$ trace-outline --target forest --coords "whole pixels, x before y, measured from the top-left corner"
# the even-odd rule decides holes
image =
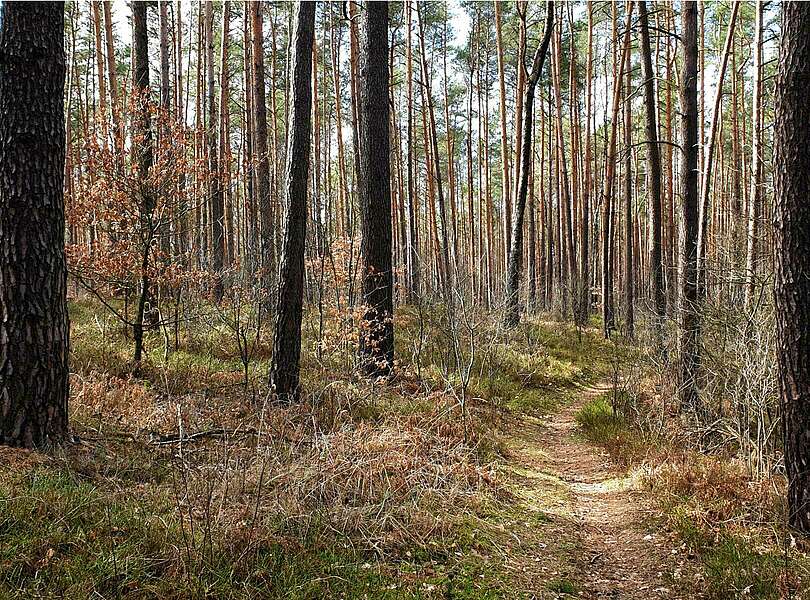
[[[0,598],[119,599],[451,599],[810,599],[810,3],[783,0],[359,1],[154,0],[1,1],[0,6]]]

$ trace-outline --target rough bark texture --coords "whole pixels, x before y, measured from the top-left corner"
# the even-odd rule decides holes
[[[649,200],[651,208],[650,270],[655,317],[655,326],[657,334],[660,338],[666,307],[664,291],[662,247],[662,209],[661,186],[661,160],[658,136],[657,117],[657,105],[655,91],[655,74],[653,70],[647,9],[645,0],[641,0],[639,4],[642,68],[644,83],[645,113],[645,126],[647,149]]]
[[[535,88],[539,79],[548,50],[553,29],[554,4],[552,0],[548,0],[544,36],[534,55],[531,71],[524,91],[521,158],[520,162],[521,166],[518,194],[515,200],[515,212],[512,224],[512,244],[510,248],[507,273],[506,324],[514,327],[519,322],[520,316],[519,289],[522,266],[523,250],[523,225],[528,189],[529,176],[532,154],[533,112]]]
[[[387,59],[388,51],[388,2],[367,2],[363,13],[364,33],[360,50],[360,178],[358,182],[358,193],[362,217],[361,236],[362,298],[364,310],[359,349],[363,369],[371,375],[386,375],[393,368],[394,346],[393,316],[391,203],[390,180],[389,106],[388,101],[389,71]]]
[[[59,442],[67,433],[69,327],[66,294],[66,265],[64,249],[64,205],[63,190],[65,154],[64,93],[66,62],[63,46],[64,32],[64,5],[60,2],[4,2],[0,8],[3,23],[0,27],[0,205],[0,407],[0,443],[17,446],[40,447]]]
[[[294,54],[292,58],[292,94],[290,112],[291,119],[288,142],[285,194],[288,208],[281,261],[278,300],[275,327],[273,359],[271,369],[271,385],[281,401],[295,401],[299,394],[299,384],[304,276],[304,267],[310,150],[312,94],[312,53],[314,34],[315,2],[300,2],[296,9],[294,39]]]
[[[681,75],[680,103],[681,107],[681,140],[683,154],[681,168],[683,227],[684,231],[681,264],[681,306],[680,357],[681,363],[680,400],[682,409],[696,409],[699,398],[696,378],[700,363],[699,348],[700,325],[698,307],[697,268],[698,248],[698,111],[697,94],[698,62],[697,3],[686,2],[682,13],[683,69]]]
[[[810,238],[810,154],[806,151],[810,144],[810,106],[806,93],[810,86],[810,4],[786,1],[782,6],[782,36],[776,94],[774,142],[775,234],[776,265],[774,286],[777,328],[777,354],[784,429],[784,455],[788,481],[788,503],[789,525],[806,534],[810,534],[810,327]]]

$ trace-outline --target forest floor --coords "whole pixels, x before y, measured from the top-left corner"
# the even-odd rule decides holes
[[[407,307],[396,314],[397,377],[385,382],[364,380],[356,375],[353,320],[345,314],[308,314],[304,326],[302,381],[308,400],[286,407],[264,401],[270,353],[269,335],[251,341],[247,371],[239,352],[256,332],[248,310],[191,306],[175,341],[167,330],[147,333],[147,358],[137,376],[130,369],[131,340],[101,305],[86,299],[71,303],[71,444],[49,455],[0,447],[0,598],[246,599],[251,598],[484,599],[800,598],[810,578],[810,557],[779,525],[785,484],[778,477],[754,482],[731,454],[702,454],[637,422],[660,392],[628,389],[619,372],[640,361],[637,347],[603,339],[597,325],[579,332],[568,324],[536,317],[506,331],[497,318],[458,308],[452,319],[438,306]]]

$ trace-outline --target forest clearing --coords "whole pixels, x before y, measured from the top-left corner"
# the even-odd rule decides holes
[[[228,0],[0,2],[0,598],[134,599],[359,598],[810,599],[810,3],[762,0],[283,2]]]

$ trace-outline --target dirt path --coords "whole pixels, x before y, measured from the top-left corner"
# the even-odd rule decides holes
[[[518,483],[518,492],[532,510],[542,511],[548,516],[550,531],[556,541],[547,549],[556,556],[557,570],[540,574],[545,578],[552,575],[552,583],[543,582],[543,589],[536,592],[538,597],[572,597],[608,599],[698,598],[689,582],[693,576],[690,562],[670,536],[645,525],[645,508],[648,504],[643,492],[638,489],[639,479],[617,467],[607,454],[577,435],[576,413],[587,402],[609,388],[599,386],[583,390],[577,399],[557,412],[542,419],[526,418],[515,439],[513,472]]]

